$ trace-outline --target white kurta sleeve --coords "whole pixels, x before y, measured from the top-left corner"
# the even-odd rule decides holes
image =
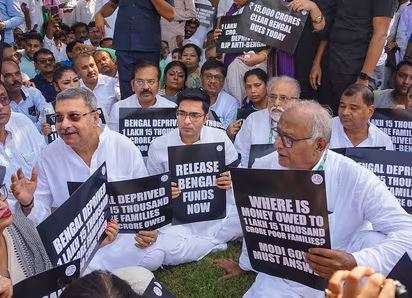
[[[241,128],[236,136],[235,142],[234,144],[236,149],[241,155],[241,167],[246,168],[248,167],[248,164],[251,144],[252,122],[250,117],[247,118],[247,119],[243,121]]]

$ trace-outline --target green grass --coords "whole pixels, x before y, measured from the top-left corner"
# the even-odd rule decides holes
[[[217,281],[224,274],[223,270],[212,264],[213,259],[226,258],[230,258],[237,261],[241,250],[241,243],[229,243],[227,251],[221,251],[210,254],[200,261],[172,267],[167,267],[158,270],[154,273],[157,279],[161,281],[177,298],[201,298],[216,297],[220,298],[229,297],[242,297],[252,284],[255,278],[254,274],[250,273],[239,277],[224,281]]]

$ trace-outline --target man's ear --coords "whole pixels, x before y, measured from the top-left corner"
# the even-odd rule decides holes
[[[322,152],[327,148],[328,142],[323,138],[318,138],[316,141],[316,151]]]
[[[370,105],[369,107],[368,105],[368,118],[370,119],[372,117],[373,113],[374,113],[375,107],[374,105]]]

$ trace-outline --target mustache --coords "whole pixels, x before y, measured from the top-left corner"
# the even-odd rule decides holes
[[[21,86],[22,84],[22,82],[16,81],[12,84],[13,87],[17,86]]]
[[[76,133],[78,131],[75,129],[70,127],[65,129],[61,129],[60,128],[59,133],[63,135],[68,134]]]

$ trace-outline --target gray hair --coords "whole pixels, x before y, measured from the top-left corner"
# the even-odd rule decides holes
[[[308,116],[310,120],[310,124],[312,125],[312,134],[311,139],[314,140],[321,138],[326,140],[329,144],[330,141],[332,128],[332,116],[329,110],[325,108],[316,101],[312,100],[302,100],[297,102],[287,109],[288,113],[293,117],[297,117],[297,113],[300,112]]]
[[[295,79],[291,77],[284,75],[280,76],[276,76],[271,78],[268,83],[267,88],[269,94],[273,86],[274,85],[283,82],[291,84],[293,87],[294,92],[293,92],[295,97],[299,99],[300,97],[301,92],[301,88],[299,82]]]
[[[84,87],[77,87],[75,88],[70,88],[63,91],[58,94],[56,98],[56,102],[71,99],[76,99],[80,98],[84,100],[85,105],[88,107],[92,110],[97,110],[97,101],[96,97],[93,93],[93,92],[88,89]]]

